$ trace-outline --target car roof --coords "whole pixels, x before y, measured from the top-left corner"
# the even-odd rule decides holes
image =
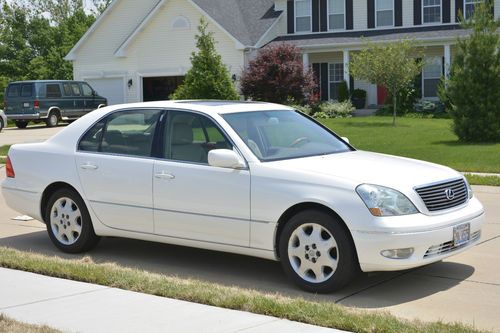
[[[130,108],[142,108],[146,107],[157,108],[166,108],[187,110],[191,110],[209,114],[224,114],[242,112],[264,111],[281,110],[294,110],[291,108],[283,105],[270,103],[249,101],[231,101],[209,100],[183,100],[179,101],[162,101],[124,104],[111,107],[116,110]]]
[[[9,86],[11,84],[17,84],[42,83],[56,83],[75,82],[83,82],[85,81],[69,80],[28,80],[24,81],[17,81],[9,82]]]

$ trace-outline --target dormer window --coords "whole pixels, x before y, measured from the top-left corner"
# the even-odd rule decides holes
[[[466,20],[471,18],[473,16],[475,9],[476,6],[483,2],[482,0],[464,0],[464,9],[463,14],[464,12],[464,17]]]
[[[311,0],[295,0],[296,16],[295,14],[296,32],[311,32],[312,22],[312,7]]]
[[[385,27],[394,26],[394,0],[376,0],[376,27]]]
[[[328,0],[329,26],[329,30],[345,30],[345,0]]]
[[[423,3],[423,22],[424,24],[435,23],[440,23],[441,21],[441,0],[423,0],[422,5]]]

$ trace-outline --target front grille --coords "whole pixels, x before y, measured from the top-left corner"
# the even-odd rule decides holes
[[[425,204],[428,210],[432,212],[452,208],[464,204],[468,198],[468,192],[466,184],[463,179],[456,179],[458,180],[449,181],[428,186],[420,187],[415,189]],[[453,198],[448,197],[446,191],[448,190],[452,190],[454,195]]]
[[[447,242],[437,245],[431,246],[426,252],[424,256],[424,258],[428,258],[436,256],[455,251],[467,246],[476,241],[480,238],[481,234],[480,230],[471,234],[470,238],[468,242],[460,245],[459,246],[455,246],[454,241],[451,241]]]

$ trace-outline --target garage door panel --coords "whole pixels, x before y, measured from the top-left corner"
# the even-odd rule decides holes
[[[123,78],[103,78],[101,79],[90,79],[86,80],[100,96],[106,97],[108,101],[108,105],[122,104],[125,103],[124,84]]]

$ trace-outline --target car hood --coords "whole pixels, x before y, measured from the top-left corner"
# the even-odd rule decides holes
[[[443,166],[427,162],[406,158],[382,154],[363,151],[352,152],[295,159],[277,162],[281,168],[330,177],[343,178],[359,184],[366,183],[385,186],[398,189],[407,190],[413,187],[460,177],[462,176],[453,169]]]

